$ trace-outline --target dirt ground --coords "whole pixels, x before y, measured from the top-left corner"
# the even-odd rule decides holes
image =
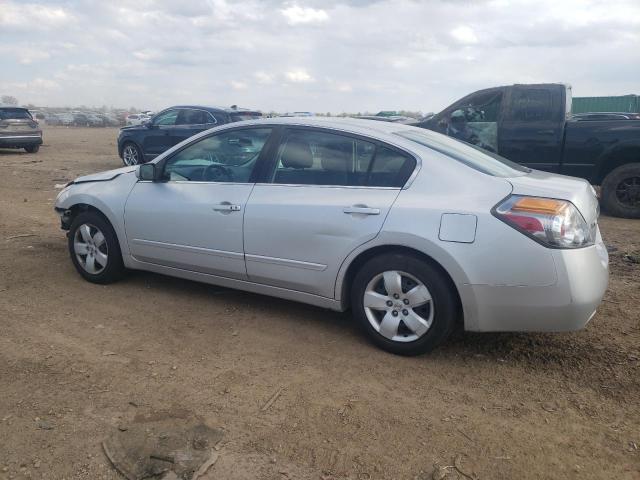
[[[603,235],[612,252],[610,287],[597,315],[584,331],[566,334],[466,334],[457,336],[433,354],[415,358],[396,357],[372,347],[358,332],[348,316],[290,302],[137,271],[115,285],[100,286],[82,281],[68,258],[65,236],[51,207],[59,185],[79,175],[121,166],[116,153],[116,129],[75,129],[48,127],[43,146],[37,155],[0,150],[0,479],[119,479],[102,451],[101,442],[111,434],[143,418],[181,419],[196,418],[225,431],[217,462],[204,478],[213,479],[640,479],[640,264],[633,261],[640,249],[640,221],[601,217]]]

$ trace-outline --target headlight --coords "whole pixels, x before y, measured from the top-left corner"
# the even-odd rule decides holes
[[[494,208],[492,214],[512,227],[547,247],[568,249],[585,247],[593,244],[595,240],[592,231],[576,207],[570,201],[547,198],[512,195]]]

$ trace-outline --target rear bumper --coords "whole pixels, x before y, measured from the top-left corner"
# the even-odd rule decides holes
[[[0,148],[20,148],[28,146],[39,145],[43,144],[42,135],[38,134],[13,134],[11,135],[0,135]]]
[[[594,246],[573,250],[552,250],[557,276],[556,284],[548,286],[500,286],[478,285],[467,286],[474,301],[476,318],[470,330],[481,331],[524,331],[553,332],[578,330],[585,327],[594,315],[605,293],[608,283],[608,254],[598,232],[598,242]]]

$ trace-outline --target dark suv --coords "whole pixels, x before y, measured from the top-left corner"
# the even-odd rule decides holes
[[[14,107],[0,107],[0,148],[23,148],[30,153],[36,153],[42,143],[42,131],[28,110],[24,108]]]
[[[238,121],[255,119],[263,116],[260,112],[233,107],[229,108],[224,108],[197,106],[174,106],[159,112],[148,121],[140,125],[128,126],[121,128],[118,138],[118,152],[125,165],[134,165],[148,161],[184,140],[196,134],[219,125]]]

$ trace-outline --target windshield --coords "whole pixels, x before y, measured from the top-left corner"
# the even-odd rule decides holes
[[[259,112],[243,112],[241,113],[232,113],[230,114],[232,123],[233,122],[248,120],[252,120],[262,118],[262,114]]]
[[[446,136],[425,130],[421,131],[408,130],[394,133],[397,135],[444,154],[476,170],[489,175],[499,177],[511,177],[524,175],[531,170],[498,155],[461,141],[455,140]]]
[[[31,120],[32,118],[28,111],[24,109],[18,108],[0,108],[0,120],[15,119],[26,119]]]

